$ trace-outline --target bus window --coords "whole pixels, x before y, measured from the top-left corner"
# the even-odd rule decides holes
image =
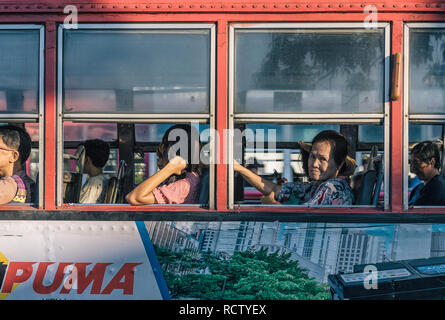
[[[103,29],[99,30],[64,30],[64,112],[69,113],[159,113],[163,114],[180,113],[198,113],[209,112],[210,52],[210,30],[127,30]]]
[[[80,177],[89,166],[79,142],[89,139],[101,139],[107,142],[111,148],[110,159],[102,171],[111,174],[102,202],[109,204],[152,204],[143,202],[132,202],[133,194],[145,186],[137,187],[159,171],[159,147],[165,132],[175,124],[197,123],[200,131],[210,127],[214,130],[214,68],[215,50],[214,46],[215,28],[210,24],[148,24],[80,24],[76,30],[59,25],[59,35],[63,49],[59,51],[61,77],[59,81],[59,125],[65,127],[63,147],[59,143],[59,152],[69,159],[63,160],[59,154],[58,162],[65,161],[65,171],[75,173],[72,177],[79,176],[78,181],[69,181],[69,176],[59,171],[57,203],[95,203],[94,201],[82,202],[81,191],[86,180]],[[178,185],[186,185],[182,179],[194,186],[192,190],[199,189],[199,175],[190,174],[189,166],[180,175],[181,179],[172,174],[169,181],[178,178]],[[161,204],[178,202],[165,201],[166,193],[153,203]],[[167,184],[161,185],[161,180],[158,184],[160,190],[167,192]],[[199,204],[195,201],[184,199],[178,203]],[[148,194],[157,194],[157,189]],[[206,190],[213,190],[211,184]],[[183,162],[174,164],[183,166]],[[65,195],[73,193],[74,197]]]
[[[5,176],[11,173],[17,184],[16,192],[13,200],[8,204],[33,204],[41,207],[43,203],[43,197],[39,191],[42,182],[36,183],[39,179],[43,179],[43,168],[40,162],[43,150],[39,147],[40,141],[41,123],[39,123],[39,110],[43,110],[43,27],[36,25],[12,25],[2,24],[0,30],[0,126],[9,125],[11,129],[16,130],[19,134],[16,139],[11,135],[8,142],[3,141],[5,146],[15,150],[18,143],[19,158],[14,162],[12,171],[2,169],[2,175]],[[6,194],[8,190],[2,190],[2,195]],[[19,177],[20,182],[15,178]]]
[[[12,113],[17,113],[38,114],[39,101],[39,45],[40,37],[39,30],[6,30],[0,29],[0,95],[0,114]]]
[[[349,142],[349,156],[355,165],[338,174],[352,190],[353,200],[347,205],[383,205],[383,169],[383,125],[337,125],[333,124],[317,125],[284,125],[264,123],[262,124],[238,124],[235,133],[234,154],[234,159],[240,159],[243,166],[260,177],[282,186],[285,182],[300,184],[309,187],[314,181],[304,167],[308,160],[307,155],[305,160],[304,151],[308,154],[307,146],[302,148],[302,144],[309,145],[314,137],[322,131],[331,130],[342,133]],[[300,198],[295,196],[281,202],[266,196],[253,184],[249,183],[249,179],[240,171],[236,171],[234,178],[233,196],[236,204],[274,204],[303,205],[308,201],[303,194]]]
[[[259,23],[248,25],[231,24],[231,32],[235,40],[232,44],[230,66],[232,75],[229,84],[233,97],[229,106],[229,128],[235,131],[230,149],[234,163],[229,172],[230,185],[229,208],[246,201],[266,204],[307,205],[334,206],[338,205],[383,206],[387,208],[389,204],[389,195],[383,193],[388,160],[383,156],[389,147],[389,111],[386,96],[388,81],[389,59],[385,59],[390,49],[387,44],[388,24],[380,24],[374,29],[365,29],[360,24],[300,23]],[[339,162],[311,173],[305,165],[311,162],[303,157],[315,156],[310,152],[312,139],[320,133],[330,136],[329,141],[336,138],[332,136],[341,133],[343,137],[338,137],[343,145],[345,136],[350,146],[349,154],[336,155]],[[254,126],[258,129],[276,128],[276,144],[268,147],[256,146],[261,139],[255,131],[252,138],[244,137],[244,141],[236,137],[236,129],[243,131]],[[339,184],[333,193],[334,200],[325,196],[329,184]],[[252,189],[245,193],[243,179],[255,187],[260,193]],[[259,178],[249,174],[242,165],[246,166],[259,174]],[[241,157],[237,153],[241,144]],[[249,139],[255,140],[255,144],[249,143]],[[275,182],[270,185],[268,178]],[[332,130],[338,133],[328,132],[324,130]],[[344,177],[338,181],[334,177]],[[278,184],[286,181],[291,184]],[[242,161],[241,167],[237,162]]]
[[[408,130],[408,142],[405,146],[406,159],[404,173],[404,185],[405,189],[404,200],[405,207],[410,206],[422,207],[429,206],[445,206],[445,197],[441,196],[445,192],[444,167],[444,160],[445,156],[443,144],[445,135],[444,117],[445,113],[445,77],[445,62],[443,58],[445,53],[445,28],[441,25],[429,26],[420,24],[414,27],[407,23],[407,42],[408,64],[404,67],[408,68],[408,99],[405,99],[405,118],[409,119],[407,124]]]
[[[235,113],[289,113],[293,112],[310,113],[325,113],[329,105],[329,113],[346,113],[350,112],[371,113],[383,111],[383,104],[384,48],[383,30],[379,29],[369,32],[336,30],[294,29],[255,30],[239,28],[235,32],[236,41],[235,90]]]
[[[178,125],[172,123],[168,124],[128,124],[124,125],[112,123],[90,123],[64,122],[64,180],[63,195],[65,203],[99,204],[104,203],[127,203],[125,196],[140,184],[160,170],[161,161],[159,148],[167,132]],[[192,204],[208,204],[209,169],[207,164],[209,155],[203,147],[201,154],[196,160],[199,165],[198,178],[195,192],[197,198]],[[92,139],[99,139],[108,145],[110,151],[108,161],[97,167],[94,162],[99,160],[102,152],[98,150],[93,151],[88,144]],[[209,125],[196,123],[189,125],[196,130],[196,138],[200,140],[202,147],[209,143],[207,132]],[[117,196],[114,200],[107,199],[107,190],[114,188],[114,179],[118,179]],[[177,176],[172,176],[159,184],[160,192],[164,192],[163,185],[167,186],[176,179],[185,178],[184,174]],[[187,149],[183,150],[179,149],[178,152],[182,157],[187,158]],[[183,132],[173,132],[170,140],[177,139],[176,134],[181,135],[180,140]],[[134,136],[135,140],[127,140],[126,136]],[[124,176],[120,176],[122,169],[126,170]],[[167,193],[162,193],[163,197],[168,197]],[[95,182],[95,188],[89,187]],[[88,191],[95,195],[87,195]],[[99,141],[95,146],[100,147]],[[200,148],[195,150],[200,153]],[[178,144],[179,148],[183,146]],[[92,165],[96,167],[92,169]]]
[[[64,156],[63,197],[65,203],[103,203],[104,201],[106,188],[111,177],[115,176],[118,169],[117,144],[117,125],[108,123],[88,123],[64,122]],[[90,172],[92,163],[88,163],[86,158],[87,154],[86,148],[103,147],[105,143],[108,151],[100,150],[90,151],[92,159],[88,161],[102,161],[102,164],[97,164],[93,172]],[[86,193],[89,188],[85,185],[88,180],[89,184],[96,183],[95,195],[88,196]],[[100,144],[89,146],[81,145],[90,140],[98,139],[104,142]],[[105,157],[104,153],[108,154],[107,160],[101,160],[100,157]],[[95,177],[93,181],[89,179]]]

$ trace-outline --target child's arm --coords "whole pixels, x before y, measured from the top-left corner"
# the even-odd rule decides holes
[[[187,167],[186,161],[182,158],[176,155],[166,166],[156,173],[144,181],[140,184],[128,194],[127,193],[126,199],[129,204],[134,205],[154,204],[157,203],[156,199],[153,194],[153,190],[157,187],[164,181],[173,174],[180,175],[183,170]]]

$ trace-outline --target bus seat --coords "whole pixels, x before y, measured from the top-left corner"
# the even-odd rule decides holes
[[[377,206],[381,189],[382,184],[383,180],[383,156],[380,158],[378,158],[374,160],[375,165],[377,173],[375,187],[373,196],[371,205],[372,204],[373,206]]]
[[[441,140],[438,144],[439,150],[441,150],[441,160],[440,173],[445,179],[445,137],[443,137],[442,142]]]
[[[64,159],[75,160],[76,164],[75,171],[73,172],[66,172],[68,173],[65,178],[64,174],[64,203],[78,203],[79,201],[82,184],[82,179],[85,162],[85,148],[83,145],[79,145],[74,155],[69,155],[65,154]]]
[[[356,198],[355,203],[357,205],[370,205],[377,204],[378,199],[381,187],[383,177],[382,162],[382,158],[378,157],[378,150],[376,146],[372,146],[369,160],[365,172],[363,172],[361,177],[353,177],[360,182],[355,194]]]
[[[116,191],[114,194],[114,202],[112,203],[124,203],[124,197],[123,190],[125,185],[129,184],[129,177],[130,169],[129,171],[127,165],[124,160],[120,160],[119,169],[117,175],[117,182]]]
[[[360,186],[358,190],[357,197],[355,203],[357,205],[370,205],[372,200],[372,195],[376,180],[377,176],[377,172],[374,170],[367,170],[363,175],[362,180]]]
[[[110,204],[114,203],[113,200],[114,197],[113,196],[116,191],[117,187],[117,178],[113,176],[113,177],[110,178],[108,182],[105,194],[104,203],[106,204]]]
[[[202,174],[201,173],[200,184],[199,203],[199,204],[204,205],[208,205],[209,201],[209,168],[204,168]]]
[[[34,195],[32,201],[33,203],[37,204],[39,201],[39,173],[37,173],[35,182],[34,187]]]
[[[123,203],[122,186],[123,186],[125,174],[127,170],[126,169],[127,166],[125,161],[121,159],[117,173],[116,177],[111,177],[108,183],[107,188],[105,195],[104,203],[110,204]]]

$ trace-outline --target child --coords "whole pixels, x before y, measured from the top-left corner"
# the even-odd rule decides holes
[[[158,163],[159,171],[144,181],[140,184],[126,196],[127,202],[132,205],[157,204],[194,204],[199,202],[200,170],[199,157],[200,151],[199,138],[199,134],[192,135],[192,130],[197,130],[188,125],[176,125],[168,129],[157,149]],[[187,160],[178,155],[182,151],[180,147],[175,153],[175,149],[179,143],[181,147],[187,147]],[[192,154],[198,155],[198,159],[193,161]],[[174,141],[176,132],[180,137]],[[182,144],[186,138],[187,144]],[[196,164],[189,162],[197,162]]]
[[[110,150],[108,143],[100,139],[86,140],[83,144],[85,148],[85,158],[84,173],[88,174],[88,180],[83,186],[80,194],[79,203],[89,203],[93,204],[98,203],[103,203],[108,182],[110,178],[108,175],[103,173],[103,168],[106,164],[109,158]]]

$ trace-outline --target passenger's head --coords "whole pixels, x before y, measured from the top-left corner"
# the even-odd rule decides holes
[[[434,143],[430,141],[425,141],[419,143],[415,145],[411,152],[411,163],[410,167],[411,171],[417,175],[419,179],[424,180],[428,180],[438,173],[438,171],[440,168],[440,151],[438,146]]]
[[[197,129],[187,124],[179,124],[171,127],[166,131],[157,149],[158,163],[158,167],[161,169],[176,155],[183,157],[187,161],[188,165],[185,171],[188,172],[193,172],[200,173],[200,149],[199,133]]]
[[[110,148],[107,142],[99,139],[93,139],[91,140],[85,140],[82,144],[85,148],[85,165],[84,169],[85,173],[89,173],[91,167],[89,166],[94,166],[95,168],[102,169],[106,164],[109,158],[110,152]]]
[[[15,172],[22,169],[30,155],[32,146],[30,137],[26,130],[20,127],[11,125],[4,126],[0,126],[0,145],[2,154],[0,163],[1,162],[0,166],[4,168],[13,168],[14,173]]]
[[[314,137],[312,141],[311,147],[307,155],[307,161],[304,161],[304,168],[310,180],[323,182],[324,181],[344,174],[349,168],[345,164],[348,154],[349,148],[349,144],[344,135],[332,130],[327,130],[321,132]]]

